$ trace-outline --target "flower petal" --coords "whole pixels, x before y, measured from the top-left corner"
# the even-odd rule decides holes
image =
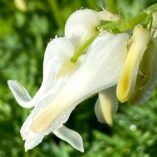
[[[89,9],[85,9],[81,10],[78,10],[73,13],[68,19],[65,25],[65,36],[73,41],[73,44],[78,46],[79,45],[80,45],[90,38],[97,32],[96,27],[99,24],[100,20],[99,20],[97,12],[93,10]]]
[[[118,106],[118,102],[116,96],[116,91],[115,87],[112,87],[103,91],[98,94],[98,99],[95,105],[95,110],[96,116],[99,122],[105,123],[104,122],[110,125],[112,125],[112,120],[113,112],[117,111]]]
[[[83,143],[81,136],[76,132],[64,126],[62,126],[62,127],[55,131],[54,134],[61,139],[72,145],[73,147],[82,152],[84,152]]]
[[[25,88],[16,81],[8,81],[9,88],[10,88],[18,103],[22,106],[26,108],[32,107],[33,106],[37,104],[43,99],[49,95],[53,95],[57,92],[58,92],[61,87],[62,89],[62,87],[68,78],[70,76],[61,77],[57,78],[57,75],[62,66],[66,60],[69,60],[73,54],[74,52],[74,48],[70,40],[69,40],[65,38],[57,38],[51,41],[50,41],[46,49],[44,58],[43,69],[43,80],[42,84],[40,88],[32,100]]]
[[[156,38],[152,40],[149,44],[146,52],[144,53],[143,58],[139,66],[140,72],[137,77],[137,79],[135,89],[133,93],[129,99],[129,102],[135,104],[141,104],[145,102],[151,95],[151,93],[157,82],[157,69],[156,71],[157,64],[156,60],[157,56],[157,36]]]
[[[128,37],[128,35],[124,33],[116,35],[109,33],[104,33],[96,39],[88,50],[85,58],[79,69],[73,73],[73,74],[65,85],[55,98],[51,101],[47,107],[37,114],[37,116],[33,120],[33,124],[32,122],[31,129],[35,132],[40,132],[46,129],[47,127],[55,125],[61,126],[65,122],[68,120],[70,114],[77,104],[94,94],[104,89],[114,86],[117,82],[126,57],[126,44]]]
[[[39,144],[39,142],[40,144],[42,140],[46,134],[45,132],[42,132],[38,134],[35,133],[30,130],[30,126],[32,122],[32,114],[33,116],[32,112],[27,118],[24,123],[20,131],[21,135],[23,140],[25,140],[25,144],[24,148],[25,146],[25,151],[29,150],[33,148]]]
[[[33,112],[28,116],[28,117],[24,123],[20,131],[22,137],[24,141],[25,139],[25,149],[26,151],[31,149],[38,145],[38,144],[42,142],[43,138],[50,133],[51,133],[51,128],[50,128],[47,130],[40,133],[34,133],[30,128],[32,122]],[[83,152],[83,142],[81,136],[76,132],[64,126],[63,126],[59,128],[59,129],[54,132],[53,133],[59,138],[65,141],[71,145],[78,150],[82,152]]]
[[[101,20],[109,21],[114,20],[118,20],[119,18],[118,16],[111,13],[106,10],[101,11],[99,12],[89,9],[81,9],[83,10],[78,10],[73,13],[68,19],[65,25],[65,36],[70,39],[72,40],[73,44],[77,47],[79,46],[86,41],[94,36],[97,32],[97,27],[99,24]]]
[[[127,58],[121,75],[117,86],[117,97],[120,102],[124,102],[127,101],[133,92],[134,91],[137,77],[138,74],[140,61],[141,61],[150,39],[150,34],[148,30],[144,29],[141,25],[137,25],[134,29],[131,46],[130,46]]]
[[[21,106],[25,108],[30,108],[34,106],[34,104],[32,103],[30,103],[31,98],[27,91],[21,84],[14,80],[9,80],[8,83],[8,85],[15,98],[19,104]]]

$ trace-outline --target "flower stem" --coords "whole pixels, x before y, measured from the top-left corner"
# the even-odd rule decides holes
[[[78,59],[81,55],[85,53],[86,48],[92,43],[94,39],[98,36],[99,32],[97,33],[92,37],[89,39],[79,48],[78,49],[74,55],[72,56],[71,61],[71,62],[76,63]]]
[[[118,21],[102,21],[98,27],[99,30],[105,30],[110,31],[114,33],[119,33],[127,31],[133,28],[138,24],[146,25],[146,21],[148,25],[148,23],[151,18],[151,15],[150,15],[145,12],[144,12],[139,15],[133,18],[134,19],[126,20],[122,19]]]
[[[149,15],[144,12],[134,18],[130,20],[126,21],[125,20],[120,23],[119,28],[120,32],[123,32],[129,30],[133,28],[138,24],[141,23],[142,24],[144,20],[145,22],[145,19],[147,19]]]

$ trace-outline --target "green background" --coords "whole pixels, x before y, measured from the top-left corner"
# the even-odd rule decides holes
[[[31,110],[20,108],[8,88],[7,83],[7,79],[16,79],[26,87],[32,96],[33,96],[40,86],[42,79],[42,62],[45,48],[50,39],[55,37],[55,35],[62,36],[64,35],[64,25],[69,15],[76,10],[82,8],[90,8],[99,10],[107,4],[102,0],[31,0],[27,0],[27,10],[24,12],[17,8],[13,0],[0,0],[0,157],[81,157],[153,157],[157,156],[157,91],[154,90],[150,99],[143,106],[130,106],[127,104],[121,104],[117,113],[114,117],[114,124],[111,128],[107,125],[98,123],[94,113],[94,107],[96,96],[84,102],[75,109],[66,125],[77,131],[82,135],[84,142],[85,152],[81,153],[72,148],[70,145],[60,140],[52,134],[44,138],[43,142],[32,150],[31,150],[26,153],[24,151],[24,142],[23,142],[19,132],[20,128],[30,111]],[[156,2],[156,0],[117,0],[115,5],[119,14],[127,19],[135,16],[142,10],[148,6]]]

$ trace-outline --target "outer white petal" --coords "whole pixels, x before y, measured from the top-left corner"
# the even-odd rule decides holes
[[[31,149],[38,145],[40,143],[41,143],[44,137],[45,136],[52,132],[50,127],[48,130],[47,130],[40,133],[34,133],[30,128],[32,121],[34,113],[33,114],[34,110],[28,117],[24,123],[20,131],[22,137],[24,141],[25,139],[25,149],[26,151]],[[83,142],[81,136],[76,132],[64,126],[63,126],[54,132],[53,133],[59,138],[65,141],[71,145],[78,150],[82,152],[84,151],[83,146]]]
[[[49,95],[54,95],[64,84],[68,77],[68,76],[57,78],[56,76],[58,72],[61,68],[64,62],[70,58],[73,54],[74,52],[74,48],[72,44],[68,39],[64,38],[57,38],[51,41],[50,41],[46,49],[44,58],[43,69],[43,80],[42,84],[40,88],[32,100],[30,96],[28,93],[25,88],[16,81],[8,81],[9,88],[10,88],[18,103],[22,106],[28,108],[33,106],[37,104],[43,99]]]
[[[65,25],[65,36],[70,39],[72,39],[73,43],[79,45],[82,43],[83,43],[88,39],[92,37],[96,32],[96,27],[99,23],[100,22],[98,16],[97,12],[93,10],[89,9],[85,9],[81,10],[78,10],[71,15],[68,19]]]
[[[118,16],[111,13],[105,10],[99,12],[89,9],[81,9],[83,10],[78,10],[73,13],[68,19],[65,25],[65,36],[73,41],[73,42],[76,47],[80,45],[90,38],[94,36],[97,31],[97,27],[102,19],[103,20],[109,21],[112,20],[117,20],[118,18]]]
[[[85,58],[79,69],[71,76],[66,84],[58,94],[53,101],[49,102],[48,106],[40,112],[37,115],[33,120],[33,125],[32,123],[31,129],[36,132],[41,132],[46,129],[50,126],[54,130],[58,129],[63,123],[67,121],[71,112],[76,106],[79,103],[94,94],[104,89],[106,89],[116,84],[120,75],[122,67],[123,67],[127,52],[126,45],[128,39],[128,35],[124,33],[116,35],[109,33],[104,33],[95,40],[89,49]]]
[[[62,126],[62,127],[55,131],[54,134],[61,139],[72,145],[73,147],[82,152],[84,152],[83,143],[81,136],[76,132],[64,126]]]
[[[99,122],[105,123],[104,122],[110,125],[112,125],[112,117],[114,112],[117,111],[118,106],[118,102],[116,96],[116,89],[115,87],[111,87],[111,88],[105,90],[101,92],[99,92],[98,97],[98,99],[95,105],[95,110],[96,116]]]

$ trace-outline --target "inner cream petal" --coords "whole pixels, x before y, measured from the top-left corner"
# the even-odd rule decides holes
[[[100,122],[105,122],[110,125],[112,125],[112,121],[113,111],[114,113],[117,109],[117,107],[116,92],[115,87],[114,87],[107,89],[99,93],[98,97],[99,101],[98,100],[95,106],[95,112],[97,117]]]
[[[134,30],[130,48],[129,49],[128,55],[122,72],[117,86],[117,95],[118,99],[120,102],[124,102],[128,100],[128,99],[132,93],[135,87],[137,76],[139,68],[140,60],[141,62],[144,53],[146,49],[150,39],[150,34],[148,30],[144,29],[141,25],[137,25]]]

